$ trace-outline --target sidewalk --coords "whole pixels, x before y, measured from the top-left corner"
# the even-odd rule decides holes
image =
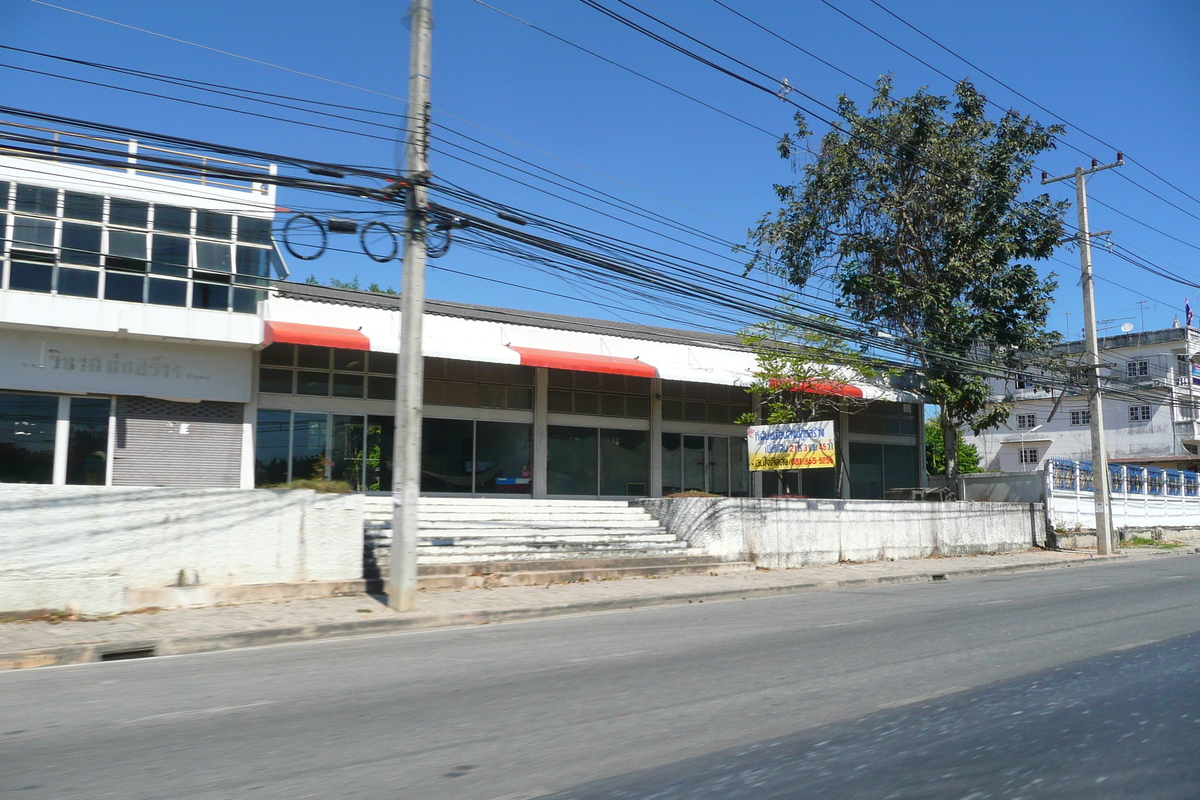
[[[419,593],[417,611],[402,613],[390,610],[378,596],[365,595],[128,613],[105,619],[0,622],[0,670],[80,663],[126,657],[193,653],[242,647],[418,629],[439,628],[664,605],[770,596],[808,591],[939,580],[1002,572],[1088,566],[1124,560],[1154,558],[1197,551],[1198,541],[1173,550],[1136,548],[1102,559],[1086,551],[1028,551],[1012,554],[831,565],[790,570],[760,570],[719,575],[682,575],[650,579],[628,579],[528,587],[427,591]]]

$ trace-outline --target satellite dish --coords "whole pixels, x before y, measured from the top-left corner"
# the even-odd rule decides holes
[[[1121,327],[1121,331],[1125,333],[1131,332],[1134,328],[1133,323],[1126,322]]]

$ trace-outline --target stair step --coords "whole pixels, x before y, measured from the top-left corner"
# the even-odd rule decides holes
[[[469,575],[483,573],[528,572],[610,568],[615,567],[625,568],[631,566],[656,567],[688,566],[700,564],[707,565],[718,563],[750,563],[727,561],[709,556],[683,555],[640,555],[632,554],[604,557],[559,558],[544,560],[525,559],[516,561],[452,562],[433,564],[421,563],[418,568],[419,576]]]
[[[748,562],[710,562],[672,565],[639,565],[595,567],[576,567],[561,569],[498,572],[482,574],[423,574],[418,576],[418,587],[425,589],[477,588],[497,586],[523,586],[657,576],[677,574],[722,574],[753,569],[753,564]]]

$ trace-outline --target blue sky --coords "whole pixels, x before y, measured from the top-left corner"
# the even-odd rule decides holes
[[[540,33],[474,0],[434,0],[434,174],[488,198],[737,273],[739,260],[724,243],[744,242],[746,229],[776,205],[772,185],[794,177],[775,151],[775,136],[789,130],[794,109],[626,29],[578,1],[489,0],[490,4],[737,117],[731,119]],[[971,78],[990,99],[1050,123],[1057,114],[1070,128],[1062,148],[1041,158],[1039,168],[1061,175],[1093,156],[1107,163],[1115,154],[1079,129],[1112,144],[1197,199],[1200,155],[1195,146],[1200,87],[1200,6],[1189,0],[931,1],[879,0],[890,10],[1054,113],[1041,111],[902,25],[869,0],[829,0],[831,4],[949,76]],[[409,52],[403,2],[209,2],[198,4],[104,0],[55,0],[56,5],[329,79],[324,81],[85,17],[30,0],[3,0],[0,44],[119,66],[402,114]],[[1185,286],[1151,274],[1097,248],[1096,255],[1098,317],[1149,329],[1169,326],[1187,297],[1200,309],[1200,204],[1132,163],[1090,181],[1092,228],[1114,230],[1114,242],[1187,282]],[[387,128],[339,123],[330,131],[130,94],[0,67],[0,92],[6,105],[332,162],[394,167],[395,137]],[[555,276],[456,245],[429,270],[428,295],[434,298],[685,327],[730,327],[699,309],[665,308],[590,285],[576,276]],[[726,0],[729,4],[862,82],[890,72],[905,95],[922,86],[948,94],[951,82],[818,0]],[[864,102],[870,94],[861,84],[740,20],[712,0],[637,0],[636,5],[827,104],[843,93]],[[463,145],[515,164],[506,156],[457,136],[457,132],[626,201],[705,233],[709,240],[666,229],[643,214],[616,213],[635,228],[483,170],[480,166],[529,182],[529,178],[454,147]],[[398,263],[379,264],[354,253],[330,253],[314,262],[292,263],[293,274],[399,286]],[[1082,323],[1076,251],[1065,248],[1044,268],[1061,274],[1051,326],[1077,332]],[[162,85],[4,50],[0,63],[159,92]],[[284,207],[337,209],[343,201],[283,190],[278,201]],[[768,303],[776,289],[771,283],[730,280],[730,290]],[[237,101],[236,108],[331,124],[328,120]],[[206,94],[171,89],[187,99],[223,103]],[[1062,182],[1048,189],[1055,198],[1074,198]]]

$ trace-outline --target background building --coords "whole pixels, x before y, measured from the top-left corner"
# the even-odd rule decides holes
[[[1190,328],[1173,328],[1099,338],[1103,383],[1110,391],[1103,398],[1107,451],[1112,462],[1194,469],[1200,438],[1197,422],[1197,403],[1200,399],[1200,371],[1191,360],[1200,350],[1200,331]],[[988,471],[1020,472],[1040,469],[1048,458],[1091,461],[1090,415],[1085,393],[1067,393],[1053,410],[1061,392],[1038,386],[1037,376],[1025,376],[997,385],[998,395],[1012,398],[1015,406],[1006,424],[976,436],[964,431],[965,439],[979,449],[982,467]],[[1073,341],[1056,348],[1056,352],[1082,364],[1083,341]]]

